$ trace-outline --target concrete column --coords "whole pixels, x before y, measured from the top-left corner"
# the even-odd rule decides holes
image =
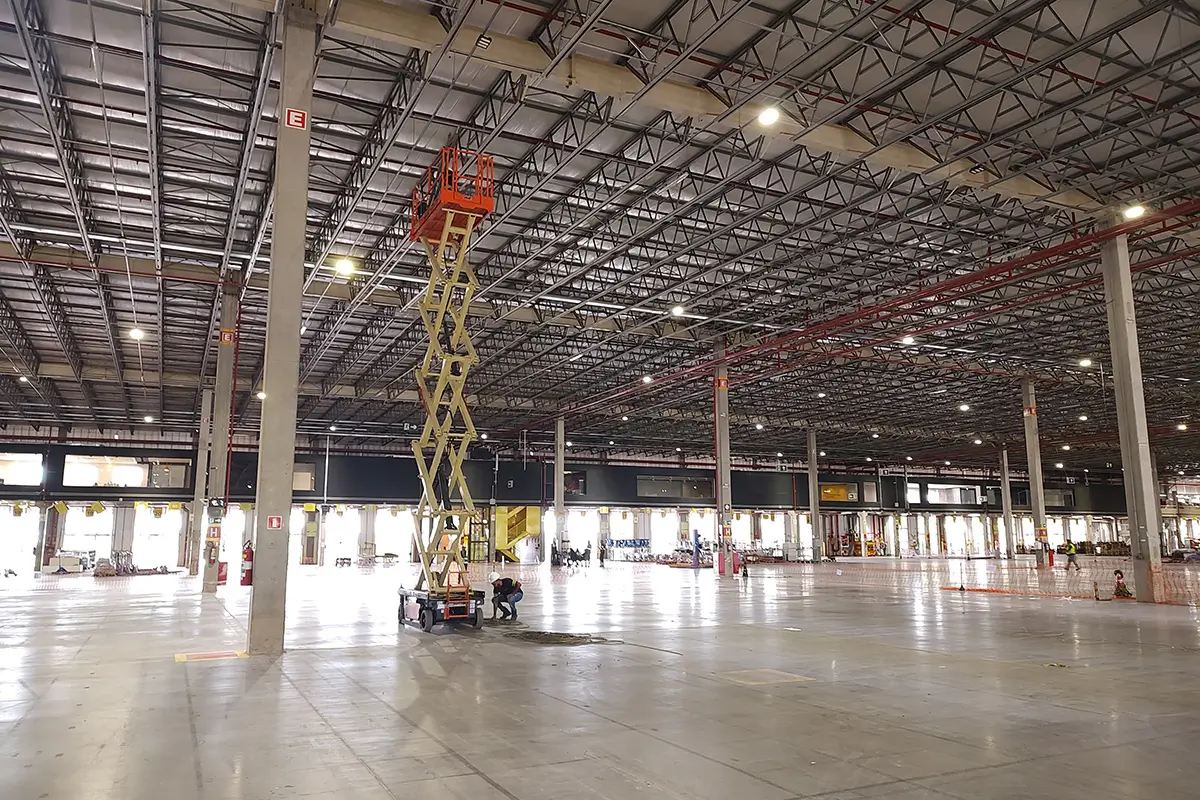
[[[223,288],[219,324],[219,341],[217,349],[215,388],[209,392],[212,423],[211,446],[206,494],[209,499],[227,502],[228,467],[231,429],[233,376],[235,356],[237,318],[238,286],[230,285]],[[203,586],[205,592],[216,592],[218,565],[205,557],[203,568]],[[210,542],[215,538],[219,552],[223,513],[211,517],[207,529],[207,538]]]
[[[314,11],[290,0],[284,14],[278,117],[282,121],[290,118],[296,126],[278,125],[275,161],[275,203],[268,292],[268,310],[263,389],[257,486],[255,509],[259,545],[255,557],[255,577],[250,606],[248,652],[257,655],[281,655],[284,647],[286,584],[288,561],[288,529],[292,500],[298,379],[309,171],[310,118],[318,17]]]
[[[133,504],[126,504],[122,503],[114,505],[112,509],[113,525],[113,531],[112,548],[113,552],[122,551],[133,551],[134,529],[136,510]],[[134,562],[136,565],[136,553]]]
[[[374,554],[375,529],[378,506],[374,505],[365,505],[360,516],[361,521],[357,555],[361,557],[365,554]],[[494,553],[494,542],[489,549],[489,553]],[[490,528],[494,530],[494,524]]]
[[[909,549],[915,551],[917,555],[920,555],[920,537],[918,521],[918,515],[910,513],[906,517],[906,527]]]
[[[714,375],[714,431],[716,470],[716,501],[717,505],[716,532],[719,547],[714,549],[714,569],[721,573],[719,558],[725,562],[724,574],[732,577],[732,523],[733,519],[731,481],[731,443],[729,427],[728,370],[724,362],[725,346],[723,342],[717,346],[716,355],[719,362]]]
[[[36,504],[39,516],[38,539],[35,546],[34,555],[34,575],[41,574],[44,563],[44,554],[46,549],[47,533],[52,513],[57,519],[58,513],[53,504],[43,501]]]
[[[1120,443],[1124,473],[1123,478],[1130,524],[1133,573],[1137,600],[1154,603],[1160,593],[1157,584],[1160,579],[1161,555],[1159,531],[1155,526],[1159,514],[1157,485],[1150,450],[1127,237],[1122,235],[1106,243],[1102,249],[1101,258]]]
[[[926,552],[928,556],[940,555],[939,551],[940,547],[938,537],[933,522],[933,514],[926,512],[922,515],[924,524]]]
[[[1094,521],[1092,516],[1090,515],[1085,516],[1085,541],[1089,543],[1093,543],[1093,527]]]
[[[1006,558],[1011,560],[1015,557],[1014,542],[1016,533],[1011,490],[1011,479],[1007,446],[1001,450],[1001,500],[1004,530],[1004,545]]]
[[[565,453],[566,449],[565,418],[560,417],[556,420],[554,478],[554,511],[556,523],[555,536],[560,553],[564,552],[569,546],[569,537],[567,532],[568,518],[565,508]]]
[[[1022,379],[1023,412],[1031,502],[1035,533],[1036,566],[1043,567],[1047,562],[1046,554],[1047,526],[1043,474],[1041,459],[1035,387],[1030,379]]]
[[[785,561],[791,561],[796,560],[796,555],[798,552],[798,543],[796,533],[796,528],[795,511],[787,511],[783,513],[784,537],[784,542],[783,553]]]
[[[611,538],[611,511],[608,509],[604,509],[599,512],[598,543],[597,548],[601,544],[606,545]]]
[[[189,514],[190,525],[187,552],[189,574],[194,576],[200,573],[201,544],[206,516],[207,487],[210,473],[209,469],[210,451],[212,438],[211,427],[213,403],[213,390],[204,388],[201,398],[200,421],[198,436],[198,447],[194,473],[195,488]]]
[[[819,562],[823,555],[823,541],[820,514],[820,489],[818,460],[819,454],[817,442],[816,431],[810,428],[807,432],[807,454],[808,486],[812,545],[812,558],[814,562]]]

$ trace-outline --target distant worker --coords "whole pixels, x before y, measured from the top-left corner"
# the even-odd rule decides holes
[[[600,568],[604,568],[607,551],[606,545],[604,542],[600,542],[598,549],[598,560]]]
[[[516,604],[524,597],[520,582],[507,577],[503,578],[497,573],[493,572],[488,576],[493,588],[493,601],[494,609],[499,611],[501,615],[500,620],[517,620],[517,611]]]
[[[1074,565],[1077,571],[1081,571],[1081,567],[1078,561],[1077,550],[1075,543],[1069,540],[1065,544],[1064,550],[1068,560],[1064,569],[1069,571],[1070,567]]]

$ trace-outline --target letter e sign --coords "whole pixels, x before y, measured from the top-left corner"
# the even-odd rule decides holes
[[[302,130],[308,128],[308,113],[299,109],[286,108],[285,113],[285,125],[288,127]]]

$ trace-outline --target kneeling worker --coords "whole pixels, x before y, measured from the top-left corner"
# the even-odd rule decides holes
[[[516,605],[523,597],[523,592],[521,588],[521,583],[510,578],[503,578],[497,573],[493,572],[489,576],[493,589],[493,599],[494,609],[500,611],[502,620],[517,619],[517,612]]]

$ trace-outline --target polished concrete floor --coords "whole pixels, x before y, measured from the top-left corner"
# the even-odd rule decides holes
[[[278,661],[256,658],[178,662],[175,655],[242,649],[248,591],[234,586],[202,600],[195,580],[168,576],[101,580],[73,577],[0,585],[0,798],[7,800],[270,800],[294,798],[530,800],[664,798],[675,800],[784,800],[788,798],[1193,798],[1200,795],[1192,754],[1200,743],[1200,619],[1195,608],[950,592],[897,567],[858,581],[850,568],[759,568],[747,583],[651,565],[614,565],[571,573],[527,570],[524,628],[598,634],[608,642],[572,647],[525,644],[506,636],[511,626],[425,634],[395,625],[395,588],[402,572],[296,568],[291,577],[288,653]]]

